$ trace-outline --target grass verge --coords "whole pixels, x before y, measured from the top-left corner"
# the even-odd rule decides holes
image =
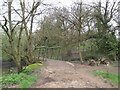
[[[97,71],[99,70],[94,70],[93,73],[94,75],[98,75],[104,77],[102,78],[106,78],[111,81],[109,82],[113,85],[120,85],[120,75],[116,74],[109,73],[105,72]]]
[[[28,75],[24,74],[26,73],[21,73],[19,74],[10,74],[0,77],[0,83],[2,83],[3,87],[7,87],[15,85],[18,85],[18,88],[26,88],[30,86],[31,85],[33,85],[31,84],[37,80],[37,77],[32,76]],[[24,83],[26,80],[26,84]]]
[[[5,88],[14,88],[12,87],[17,88],[27,88],[31,86],[37,79],[37,76],[32,75],[33,72],[34,74],[35,69],[40,68],[42,68],[40,66],[42,65],[40,64],[32,64],[28,66],[27,66],[24,71],[23,71],[19,74],[14,73],[5,75],[1,77],[0,78],[0,83],[2,83],[2,87]]]

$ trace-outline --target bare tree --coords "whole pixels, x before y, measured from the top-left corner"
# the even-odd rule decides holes
[[[36,14],[37,9],[39,6],[41,2],[37,2],[33,1],[32,6],[29,11],[28,9],[27,11],[28,11],[26,14],[26,10],[25,10],[27,6],[26,5],[24,0],[22,3],[22,0],[20,0],[20,2],[22,13],[23,22],[21,23],[23,23],[26,34],[27,40],[27,57],[26,55],[28,64],[35,62],[32,60],[34,60],[32,56],[32,49],[31,51],[32,47],[31,45],[32,39],[32,35],[34,20],[34,18]],[[30,26],[27,25],[29,22]]]
[[[77,34],[78,38],[77,36],[78,43],[79,51],[80,62],[83,63],[82,52],[80,48],[82,45],[82,43],[83,39],[82,34],[84,30],[84,26],[86,22],[86,20],[89,18],[86,18],[90,15],[88,15],[90,11],[89,9],[85,9],[84,6],[85,6],[82,1],[80,2],[78,2],[73,5],[73,7],[71,7],[71,11],[69,12],[69,16],[68,17],[64,15],[60,14],[59,16],[62,18],[63,18],[68,22],[70,27],[69,30],[70,31],[71,29],[72,33],[74,30],[74,32],[78,32],[78,36]]]
[[[8,21],[7,18],[4,16],[3,15],[4,19],[4,24],[0,23],[0,24],[2,28],[6,34],[8,38],[10,46],[10,50],[9,54],[12,55],[13,59],[14,60],[16,65],[18,68],[18,72],[21,72],[22,71],[21,60],[21,50],[20,52],[21,46],[20,48],[21,44],[21,37],[23,29],[23,25],[21,23],[21,26],[19,30],[18,41],[18,43],[16,47],[14,40],[15,42],[15,37],[14,37],[16,25],[17,27],[19,23],[20,25],[20,21],[17,22],[14,26],[12,25],[11,14],[11,6],[12,2],[8,2]]]

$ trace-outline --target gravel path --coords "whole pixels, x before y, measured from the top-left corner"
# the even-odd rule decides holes
[[[106,68],[104,70],[107,70],[109,69],[113,71],[117,71],[118,70],[113,70],[111,69],[115,69],[117,68],[113,68],[105,66],[99,67],[100,66],[95,66],[81,65],[78,64],[74,65],[68,63],[64,61],[53,60],[49,59],[51,60],[47,60],[47,63],[46,68],[44,68],[41,78],[36,82],[38,83],[34,83],[36,84],[31,87],[34,88],[116,88],[116,86],[111,86],[109,82],[106,82],[108,81],[99,76],[94,76],[92,73],[92,71],[98,69],[102,70],[104,69],[102,68]],[[118,72],[113,72],[116,73]]]

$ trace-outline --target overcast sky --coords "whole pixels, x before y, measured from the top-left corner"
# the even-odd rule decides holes
[[[44,0],[45,2],[57,4],[60,3],[64,6],[70,6],[73,2],[80,1],[82,1],[80,0]],[[82,0],[84,3],[90,3],[99,1],[104,2],[107,0]],[[115,2],[113,1],[117,2],[120,0],[109,0],[111,2]]]
[[[80,0],[41,0],[48,3],[57,4],[59,3],[59,6],[61,2],[61,5],[65,6],[69,6],[73,3],[71,2],[82,1]],[[97,2],[98,1],[105,2],[107,0],[81,0],[86,3]],[[118,2],[120,0],[108,0],[111,2],[115,1]],[[2,1],[8,1],[6,0],[0,0],[0,4]],[[15,1],[20,1],[18,0],[12,0]],[[33,1],[31,0],[26,0],[29,1]]]
[[[42,0],[43,2],[48,4],[52,4],[56,6],[61,6],[70,7],[71,6],[73,2],[82,1],[80,0]],[[7,10],[8,8],[7,7],[5,8],[6,7],[2,8],[1,5],[3,5],[3,1],[8,1],[6,0],[0,0],[0,13],[1,14]],[[99,1],[104,2],[107,0],[82,0],[83,2],[88,4],[89,2],[89,4],[95,2]],[[13,0],[14,2],[12,3],[15,8],[20,7],[18,6],[19,4],[15,3],[18,2],[19,3],[19,0]],[[116,1],[117,2],[120,0],[108,0],[111,2]],[[32,0],[24,0],[28,2],[34,1]],[[0,21],[2,18],[2,16],[0,15]],[[15,16],[15,14],[13,18],[17,17]],[[104,3],[103,2],[103,4],[104,4]]]

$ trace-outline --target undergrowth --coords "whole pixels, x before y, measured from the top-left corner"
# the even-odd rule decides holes
[[[34,81],[35,82],[37,79],[37,77],[28,75],[24,73],[19,73],[21,74],[10,74],[0,77],[0,83],[2,83],[3,87],[4,87],[8,86],[6,87],[16,84],[18,84],[18,87],[21,88],[26,88],[32,85]],[[26,82],[26,83],[25,84],[25,82]]]
[[[37,79],[37,77],[32,75],[31,75],[34,71],[34,70],[40,66],[42,65],[40,64],[32,64],[28,66],[24,69],[26,70],[24,70],[20,73],[19,74],[15,73],[5,75],[1,77],[0,78],[0,83],[2,83],[2,87],[5,88],[9,87],[10,86],[17,85],[16,89],[17,88],[27,88],[31,86]]]

